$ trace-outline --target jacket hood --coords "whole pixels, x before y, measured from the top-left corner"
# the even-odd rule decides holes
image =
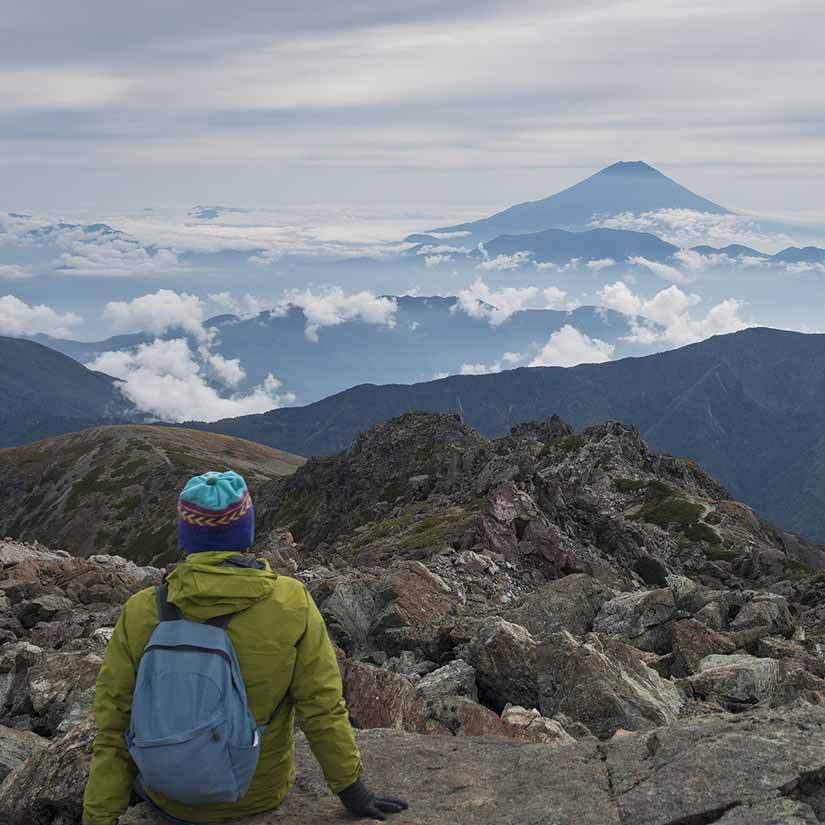
[[[271,569],[267,561],[261,560],[266,569],[229,566],[224,567],[218,566],[224,561],[239,554],[235,552],[201,552],[187,557],[186,561],[178,565],[167,579],[169,601],[174,604],[189,618],[199,621],[204,621],[218,616],[242,611],[271,595],[278,577]]]

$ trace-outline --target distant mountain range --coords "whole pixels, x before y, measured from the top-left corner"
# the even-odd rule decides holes
[[[598,228],[582,231],[571,231],[560,229],[549,229],[534,233],[502,235],[474,246],[461,239],[456,239],[449,253],[454,264],[462,259],[475,264],[482,260],[491,260],[502,256],[508,258],[522,254],[522,266],[531,266],[536,263],[568,264],[573,261],[583,263],[608,260],[622,269],[642,258],[648,261],[679,265],[677,254],[683,249],[650,233],[608,228]],[[704,245],[694,246],[689,249],[704,256],[723,255],[732,260],[751,258],[781,265],[804,263],[813,264],[825,262],[825,249],[817,247],[788,247],[775,254],[769,254],[740,244],[733,244],[720,248]],[[436,239],[420,240],[421,236],[413,236],[420,239],[407,252],[408,256],[426,257],[444,246],[444,242]]]
[[[731,492],[787,528],[818,540],[825,538],[825,337],[766,329],[751,329],[657,355],[565,369],[549,368],[520,369],[482,376],[459,376],[413,385],[362,385],[303,408],[291,408],[203,425],[206,429],[239,436],[303,455],[330,455],[349,446],[356,434],[371,425],[411,410],[451,411],[461,414],[467,423],[489,437],[506,434],[513,423],[558,414],[578,427],[611,418],[637,424],[653,448],[694,458],[727,485]]]
[[[638,214],[668,208],[679,208],[719,214],[729,213],[727,209],[695,194],[644,162],[618,162],[567,189],[543,199],[518,204],[486,218],[466,223],[437,228],[426,234],[409,236],[408,240],[415,243],[436,241],[439,236],[463,234],[466,241],[485,242],[502,235],[537,233],[552,228],[579,229],[588,227],[595,216],[607,216],[627,212]]]
[[[228,358],[239,358],[248,376],[244,386],[256,386],[272,371],[302,403],[310,403],[360,383],[417,382],[432,379],[437,373],[458,373],[463,364],[489,364],[499,360],[504,352],[521,353],[526,357],[543,346],[551,334],[569,323],[585,334],[616,346],[619,355],[640,350],[620,340],[631,331],[626,316],[585,306],[572,311],[534,309],[517,312],[500,324],[491,325],[486,317],[473,317],[458,309],[456,298],[404,296],[396,298],[398,309],[393,328],[357,322],[322,328],[317,343],[305,335],[306,319],[301,309],[293,308],[284,314],[265,313],[243,320],[231,315],[216,316],[205,323],[219,332],[213,350]],[[155,337],[136,333],[88,343],[39,336],[36,340],[81,362],[90,363],[103,351],[130,349]],[[173,331],[164,336],[168,338],[184,335]]]
[[[500,236],[484,244],[484,250],[490,259],[501,255],[510,256],[522,251],[530,251],[532,260],[561,264],[567,263],[574,259],[588,261],[609,259],[615,262],[625,262],[639,256],[651,261],[663,262],[672,258],[680,248],[648,233],[601,228],[582,232],[570,232],[558,229],[551,229],[532,234]]]
[[[67,356],[34,342],[0,336],[0,447],[7,447],[102,423],[116,423],[144,419],[122,395],[111,377],[87,369]]]

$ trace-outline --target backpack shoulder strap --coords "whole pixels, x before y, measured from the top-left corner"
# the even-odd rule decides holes
[[[156,597],[159,616],[161,622],[182,620],[183,616],[179,608],[168,601],[168,586],[165,582],[156,588]]]

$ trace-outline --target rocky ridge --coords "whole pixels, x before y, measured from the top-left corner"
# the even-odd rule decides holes
[[[825,649],[820,642],[825,575],[807,565],[821,563],[821,549],[775,530],[690,462],[649,452],[635,429],[611,422],[577,433],[557,419],[516,427],[510,437],[490,443],[448,415],[412,414],[372,429],[341,457],[311,461],[288,478],[261,483],[256,495],[261,537],[257,550],[278,569],[305,581],[320,607],[338,650],[347,701],[372,783],[408,796],[414,806],[397,823],[505,823],[631,825],[792,825],[825,822]],[[120,606],[129,594],[160,581],[162,571],[112,556],[75,557],[42,546],[0,541],[0,779],[0,820],[25,825],[77,825],[93,730],[91,711],[95,675]],[[337,801],[325,792],[305,742],[298,743],[299,784],[282,808],[251,823],[346,821]],[[144,806],[135,805],[120,825],[157,823]]]

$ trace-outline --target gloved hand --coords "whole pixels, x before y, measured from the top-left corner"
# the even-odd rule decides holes
[[[408,803],[402,799],[386,796],[377,796],[372,793],[363,781],[359,780],[338,794],[345,807],[355,816],[359,818],[369,818],[382,821],[386,820],[386,813],[398,813],[408,808]]]

